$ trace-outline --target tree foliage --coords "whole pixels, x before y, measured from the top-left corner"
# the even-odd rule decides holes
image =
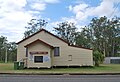
[[[74,44],[75,43],[75,39],[77,35],[77,31],[76,33],[77,28],[76,28],[75,24],[70,22],[71,23],[67,22],[61,22],[63,23],[59,23],[57,27],[54,27],[55,31],[56,33],[57,31],[57,35],[61,38],[65,40],[71,44]]]
[[[118,53],[116,52],[120,50],[119,46],[120,48],[120,18],[116,17],[112,18],[113,19],[108,19],[108,18],[104,16],[105,17],[96,18],[96,17],[92,19],[90,24],[84,28],[83,29],[81,32],[83,35],[83,40],[87,42],[87,43],[82,45],[86,46],[86,45],[90,47],[91,47],[95,50],[99,50],[100,52],[104,53],[105,56],[117,56],[116,54]],[[77,42],[77,44],[81,44],[81,40]],[[81,34],[80,36],[82,36]],[[78,38],[79,40],[79,37]]]
[[[40,30],[40,29],[45,27],[46,26],[48,22],[44,21],[46,20],[40,19],[31,19],[29,23],[28,21],[28,25],[24,28],[28,29],[24,32],[24,38],[26,38],[31,35],[35,33]]]
[[[104,55],[98,51],[94,51],[93,54],[93,59],[95,63],[95,66],[99,66],[100,63],[103,62],[104,58]]]
[[[1,36],[0,39],[0,61],[4,61],[5,59],[5,45],[7,44],[7,40],[6,37]]]
[[[8,54],[8,61],[13,62],[11,61],[16,61],[17,55],[17,46],[15,42],[9,42],[7,46]]]
[[[92,43],[91,45],[92,41],[91,34],[89,31],[91,30],[85,26],[86,27],[82,28],[82,31],[78,33],[77,37],[76,38],[76,45],[81,46],[87,48],[92,48]]]
[[[15,42],[8,42],[6,37],[2,36],[0,36],[0,60],[1,62],[5,62],[6,54],[7,51],[7,60],[11,62],[16,60],[17,52],[17,47]]]

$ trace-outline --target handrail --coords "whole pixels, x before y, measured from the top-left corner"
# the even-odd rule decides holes
[[[19,66],[20,66],[20,62],[25,62],[23,61],[27,60],[27,58],[23,58],[18,61],[19,62]]]
[[[23,58],[18,61],[19,62],[24,62],[22,61],[27,60],[27,58]]]

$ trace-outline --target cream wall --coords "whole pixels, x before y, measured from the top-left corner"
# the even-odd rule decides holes
[[[17,61],[21,60],[21,59],[25,58],[26,50],[25,52],[25,47],[24,46],[38,39],[39,39],[53,46],[61,46],[59,47],[64,46],[62,47],[67,46],[67,43],[64,42],[60,40],[55,37],[54,37],[46,32],[43,31],[33,36],[28,39],[27,39],[24,41],[18,44],[17,53]]]
[[[45,67],[50,68],[51,66],[51,59],[50,52],[51,48],[50,47],[45,45],[45,44],[37,42],[38,43],[35,43],[29,46],[28,49],[28,55],[27,68],[34,67],[39,67],[37,68],[41,67]],[[42,57],[46,56],[50,58],[50,60],[48,61],[43,61],[43,63],[34,63],[34,56],[44,56]],[[37,52],[35,51],[44,52],[48,52],[48,54],[33,54],[33,60],[30,60],[30,56],[29,52],[35,52],[33,51]]]
[[[39,33],[22,42],[18,44],[17,55],[17,61],[18,61],[23,58],[25,58],[25,54],[26,54],[24,46],[38,39],[39,39],[55,47],[60,47],[60,56],[58,57],[54,57],[54,50],[50,50],[50,47],[49,50],[47,46],[47,49],[45,46],[39,45],[32,45],[34,46],[29,49],[31,50],[35,50],[39,49],[48,50],[51,55],[52,61],[51,59],[51,64],[49,63],[48,65],[48,63],[45,65],[52,66],[50,65],[55,66],[77,66],[75,65],[80,66],[86,65],[89,66],[93,66],[93,61],[92,50],[85,49],[79,48],[68,46],[68,44],[51,35],[46,32],[43,31]],[[28,66],[28,67],[33,66],[40,66],[38,65],[43,66],[39,64],[39,65],[31,63],[31,65],[29,61]],[[72,55],[72,61],[69,61],[69,55]]]
[[[68,46],[64,47],[61,47],[60,49],[60,53],[61,51],[60,57],[54,57],[53,62],[54,60],[54,64],[52,65],[57,66],[93,66],[93,61],[92,50],[90,50],[79,48]],[[72,55],[72,61],[68,61],[70,60],[69,55]]]

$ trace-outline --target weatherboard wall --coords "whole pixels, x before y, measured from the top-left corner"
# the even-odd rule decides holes
[[[80,48],[68,46],[69,45],[65,42],[59,39],[44,31],[40,31],[42,32],[38,33],[31,37],[18,44],[17,55],[17,61],[22,60],[20,59],[25,58],[26,52],[25,47],[23,47],[30,43],[38,39],[39,39],[53,46],[54,47],[59,47],[60,49],[60,56],[55,57],[54,54],[54,49],[50,49],[49,47],[48,51],[50,56],[51,54],[51,65],[50,62],[45,65],[48,66],[73,66],[93,66],[93,61],[92,50]],[[40,52],[42,48],[42,52],[44,50],[47,50],[48,46],[46,48],[45,45],[43,47],[42,44],[38,45],[37,44],[30,48],[30,51],[35,50],[39,50]],[[30,64],[30,61],[28,64],[29,66],[27,67],[34,66],[32,67],[36,66],[35,64]],[[70,60],[70,57],[68,56],[72,55],[72,60]],[[39,65],[36,65],[38,66],[39,68]],[[43,65],[40,65],[40,67],[41,66]]]
[[[59,47],[63,46],[63,47],[67,46],[67,43],[64,42],[60,40],[55,37],[54,37],[46,32],[42,31],[43,32],[37,33],[37,34],[33,36],[18,44],[17,53],[17,61],[21,60],[21,59],[25,58],[26,50],[24,46],[25,46],[30,43],[31,43],[36,40],[39,39],[47,43],[52,45],[52,46],[56,47],[61,46]]]
[[[50,52],[51,48],[42,43],[36,42],[38,43],[35,43],[33,44],[28,47],[28,63],[27,67],[29,68],[33,67],[37,67],[37,68],[41,67],[46,68],[44,67],[50,68],[51,66],[51,59]],[[37,56],[43,56],[43,59],[45,57],[49,57],[49,59],[50,60],[46,61],[44,59],[42,63],[36,63],[34,62],[34,57]],[[42,54],[36,53],[37,54],[33,53],[35,54],[30,54],[30,52],[38,52],[36,51],[43,52],[47,52],[49,53],[45,54],[40,53]],[[33,58],[29,57],[32,56]]]
[[[54,64],[52,65],[57,66],[93,66],[93,61],[92,50],[88,50],[80,48],[73,47],[67,46],[62,48],[61,46],[60,51],[60,56],[58,57],[54,57],[53,61],[55,62],[53,62]],[[71,59],[70,57],[71,55]]]

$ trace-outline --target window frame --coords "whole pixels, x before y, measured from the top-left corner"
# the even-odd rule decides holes
[[[60,47],[54,47],[54,58],[55,57],[59,57],[60,55]],[[57,51],[55,51],[55,50],[59,50]]]
[[[72,61],[72,55],[68,55],[69,59],[68,57],[68,61]]]
[[[27,47],[25,48],[26,52],[26,57],[28,57],[28,48]]]
[[[34,61],[34,63],[43,63],[43,62],[43,56],[34,56]],[[38,60],[35,59],[37,57],[38,57],[42,58],[41,60],[42,60],[42,61],[38,61]]]

